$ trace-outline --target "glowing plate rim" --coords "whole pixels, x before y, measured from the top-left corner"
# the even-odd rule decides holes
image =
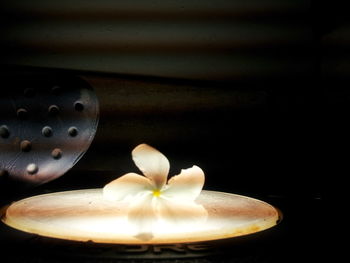
[[[110,244],[128,244],[132,245],[149,244],[163,244],[184,243],[203,242],[224,240],[229,239],[233,239],[238,237],[251,235],[260,232],[267,230],[279,224],[282,219],[282,214],[280,210],[274,206],[264,201],[251,197],[237,194],[215,191],[203,190],[201,194],[219,194],[231,197],[236,197],[251,201],[255,203],[259,203],[267,206],[274,211],[275,215],[275,219],[270,222],[271,224],[265,227],[260,228],[255,231],[247,232],[243,232],[239,234],[232,232],[227,232],[219,237],[216,235],[200,239],[196,238],[192,239],[187,237],[182,240],[160,240],[156,241],[151,239],[150,241],[132,241],[134,242],[126,241],[125,242],[119,241],[115,242],[110,240],[93,240],[89,238],[73,238],[65,238],[59,235],[47,234],[29,230],[28,229],[24,230],[23,227],[12,220],[7,216],[7,210],[13,205],[30,200],[47,196],[66,194],[99,191],[103,190],[100,188],[95,188],[93,189],[87,189],[64,191],[50,193],[38,195],[33,196],[19,200],[5,207],[3,212],[1,215],[1,221],[6,225],[17,230],[27,233],[36,235],[47,238],[52,238],[64,240],[68,241],[87,242]]]

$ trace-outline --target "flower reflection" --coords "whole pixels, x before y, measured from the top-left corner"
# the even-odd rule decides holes
[[[197,166],[187,169],[183,169],[180,174],[172,177],[167,181],[168,174],[170,166],[167,158],[157,150],[150,146],[145,144],[141,144],[132,151],[132,157],[135,163],[145,176],[139,175],[135,173],[128,173],[113,181],[106,185],[103,189],[103,195],[105,199],[112,201],[125,201],[129,202],[128,221],[135,226],[136,232],[136,237],[143,239],[148,239],[152,238],[153,229],[163,222],[167,222],[178,227],[184,224],[195,224],[200,221],[203,222],[207,217],[207,212],[205,208],[195,202],[203,187],[205,178],[202,169]]]

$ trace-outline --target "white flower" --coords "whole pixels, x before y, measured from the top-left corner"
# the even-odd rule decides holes
[[[105,199],[112,201],[129,201],[128,221],[136,227],[138,235],[143,234],[152,234],[153,230],[160,218],[178,224],[206,219],[208,213],[203,206],[196,204],[195,200],[199,195],[203,187],[205,178],[202,169],[197,166],[187,169],[182,170],[180,174],[172,177],[167,183],[167,178],[170,166],[167,158],[157,150],[145,144],[141,144],[132,151],[132,157],[135,163],[145,176],[139,175],[135,173],[128,173],[113,181],[106,185],[103,189],[103,195]]]

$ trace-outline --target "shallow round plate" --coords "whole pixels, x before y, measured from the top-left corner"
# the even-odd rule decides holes
[[[103,199],[102,189],[82,190],[61,192],[36,196],[18,201],[9,206],[2,220],[6,224],[14,228],[27,232],[50,237],[79,241],[91,241],[101,243],[130,244],[157,244],[194,242],[214,240],[251,234],[260,231],[270,228],[276,225],[279,219],[279,213],[274,207],[262,201],[244,196],[220,192],[208,191],[202,191],[196,202],[204,207],[208,213],[207,219],[200,223],[193,224],[190,220],[184,224],[174,224],[171,220],[158,223],[154,228],[153,237],[147,240],[141,239],[135,235],[135,226],[128,223],[127,216],[128,205],[124,202],[114,203]]]

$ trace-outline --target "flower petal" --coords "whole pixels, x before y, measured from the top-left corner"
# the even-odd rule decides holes
[[[157,218],[154,206],[153,197],[152,193],[148,193],[134,200],[130,205],[128,215],[128,219],[129,223],[135,227],[136,231],[136,237],[140,239],[145,240],[152,238],[152,233],[154,224],[157,220]]]
[[[205,178],[204,173],[201,168],[197,166],[193,166],[192,168],[187,169],[183,169],[180,174],[171,178],[168,182],[168,188],[163,191],[164,196],[171,199],[184,200],[188,200],[192,201],[196,199],[199,195],[203,187]]]
[[[136,147],[132,152],[132,157],[134,161],[137,166],[143,173],[147,177],[152,180],[157,189],[161,189],[166,182],[170,166],[168,159],[164,155],[154,148],[146,144],[141,144]]]
[[[157,210],[160,216],[161,220],[163,220],[174,225],[191,225],[206,221],[208,214],[207,210],[203,206],[198,204],[193,201],[183,202],[178,202],[175,200],[164,198],[159,198],[157,204]]]
[[[111,182],[104,186],[103,191],[103,197],[108,200],[113,201],[119,201],[124,200],[128,198],[134,198],[138,195],[142,194],[145,191],[151,191],[152,185],[149,179],[143,176],[139,175],[135,173],[128,173]]]

